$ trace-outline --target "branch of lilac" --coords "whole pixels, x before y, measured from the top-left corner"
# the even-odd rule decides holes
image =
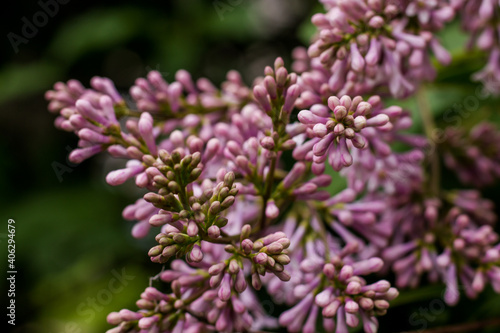
[[[470,43],[489,55],[487,66],[473,76],[492,93],[500,93],[499,3],[488,0],[423,1],[419,0],[321,0],[325,11],[311,17],[317,31],[308,48],[296,47],[289,71],[280,57],[248,87],[237,71],[230,71],[219,88],[206,78],[193,79],[188,72],[180,69],[169,83],[156,71],[149,72],[146,78],[138,78],[130,90],[134,105],[128,105],[109,78],[94,77],[87,88],[77,81],[59,82],[46,94],[56,127],[78,136],[78,147],[69,156],[77,164],[101,152],[125,160],[125,167],[108,173],[105,181],[114,187],[130,180],[148,192],[123,210],[123,218],[135,222],[131,234],[137,238],[156,236],[148,258],[163,267],[141,294],[135,310],[124,309],[108,314],[109,332],[259,332],[283,327],[292,332],[348,332],[349,328],[361,327],[365,333],[379,330],[378,317],[386,314],[391,301],[403,290],[429,282],[446,284],[444,299],[448,305],[458,304],[462,288],[466,297],[474,298],[490,284],[495,292],[500,293],[500,247],[492,201],[482,198],[478,187],[493,183],[500,174],[500,133],[490,123],[479,124],[468,133],[456,128],[444,128],[445,142],[434,142],[432,135],[436,127],[421,84],[436,79],[433,59],[446,67],[453,59],[435,35],[455,18],[461,20],[463,28],[473,36]],[[403,99],[416,93],[426,136],[407,133],[412,125],[411,113],[398,106],[384,106],[384,97]],[[440,157],[445,166],[456,173],[462,183],[471,186],[469,190],[441,190]],[[277,316],[256,293],[259,289],[267,293],[272,304],[284,304],[288,309]],[[347,187],[334,193],[329,186],[333,172],[346,179]],[[424,156],[430,140],[433,149],[430,156]],[[392,150],[395,144],[405,146],[403,151]],[[431,161],[429,171],[424,159]]]

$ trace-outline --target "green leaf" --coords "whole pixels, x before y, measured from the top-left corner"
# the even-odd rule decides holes
[[[46,62],[37,62],[39,63],[34,63],[19,65],[10,64],[8,67],[4,67],[0,72],[0,103],[12,99],[30,95],[50,88],[63,71],[57,65]]]
[[[66,23],[55,37],[49,49],[49,52],[67,64],[73,63],[76,59],[82,55],[92,51],[109,49],[111,46],[120,44],[139,32],[141,25],[146,23],[145,12],[132,8],[115,8],[106,10],[98,9],[86,13],[70,22]]]

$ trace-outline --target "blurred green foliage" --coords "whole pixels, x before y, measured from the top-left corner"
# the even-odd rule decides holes
[[[92,75],[110,76],[124,94],[136,77],[143,76],[151,69],[158,69],[167,80],[172,80],[176,70],[184,68],[192,72],[194,77],[206,76],[219,84],[229,69],[239,69],[248,84],[277,56],[282,56],[289,65],[292,47],[307,44],[315,30],[308,19],[320,6],[314,1],[256,1],[242,1],[223,12],[217,9],[212,1],[178,1],[146,1],[70,2],[59,7],[59,12],[26,44],[19,45],[19,52],[15,53],[5,37],[1,50],[0,75],[0,154],[1,220],[16,219],[16,265],[18,272],[16,284],[17,318],[16,332],[54,333],[103,332],[110,327],[105,322],[106,313],[126,307],[133,308],[135,300],[159,268],[148,261],[146,253],[152,242],[148,240],[137,241],[130,236],[131,223],[123,221],[120,210],[140,196],[131,186],[113,190],[103,181],[109,162],[103,157],[91,159],[78,166],[67,164],[68,151],[77,145],[73,134],[63,133],[52,128],[53,116],[47,112],[43,94],[55,82],[75,78],[87,85]],[[500,124],[497,99],[476,97],[479,85],[469,80],[470,74],[484,64],[484,55],[464,51],[466,37],[455,23],[440,35],[444,45],[451,50],[455,60],[450,67],[440,68],[436,82],[427,84],[425,90],[438,124],[442,126],[457,125],[469,127],[485,118]],[[430,286],[423,290],[404,292],[381,323],[384,332],[414,329],[408,319],[412,313],[428,306],[431,299],[440,299],[443,286]],[[492,293],[484,293],[477,303],[465,300],[457,307],[444,309],[428,326],[500,316],[500,298]],[[12,10],[3,12],[4,33],[21,31],[23,16],[30,17],[41,8],[34,2],[11,3]],[[478,106],[465,117],[447,119],[455,115],[454,104],[464,104],[471,95],[478,100]],[[415,97],[404,101],[387,101],[407,107],[414,115],[414,132],[422,131]],[[133,277],[119,292],[113,293],[109,284],[123,268]],[[345,180],[335,175],[330,191],[337,192],[345,186]],[[286,8],[289,19],[268,18],[276,5],[279,13]],[[53,166],[56,161],[72,170],[57,176]],[[499,206],[495,188],[486,192]],[[0,230],[0,241],[4,248],[4,239]],[[92,300],[100,297],[101,301],[93,305]],[[0,266],[5,271],[5,260]]]

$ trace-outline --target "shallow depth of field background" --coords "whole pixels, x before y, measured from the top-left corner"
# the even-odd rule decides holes
[[[107,171],[123,166],[122,162],[100,156],[75,166],[67,160],[68,152],[77,146],[76,136],[53,128],[54,116],[47,111],[43,94],[56,82],[75,78],[87,86],[91,77],[95,75],[110,77],[125,95],[135,79],[154,69],[159,70],[167,81],[173,80],[176,71],[184,67],[196,78],[204,76],[219,84],[229,69],[239,69],[248,85],[278,56],[282,56],[289,67],[292,47],[307,44],[314,30],[309,21],[310,16],[321,8],[315,1],[286,0],[154,1],[74,1],[59,6],[58,12],[15,52],[7,37],[10,32],[22,36],[23,16],[30,21],[42,8],[35,1],[11,2],[9,9],[1,10],[2,38],[0,53],[0,218],[1,271],[6,272],[6,224],[8,217],[16,220],[16,326],[13,332],[55,333],[103,332],[111,327],[105,321],[107,313],[127,307],[133,309],[140,293],[149,283],[149,277],[160,271],[160,266],[151,263],[145,253],[154,244],[153,233],[147,240],[135,240],[130,235],[131,222],[122,220],[121,209],[141,196],[132,182],[115,189],[104,182]],[[478,84],[470,82],[469,75],[483,64],[486,58],[481,54],[463,52],[466,38],[455,23],[442,34],[443,42],[458,58],[449,68],[440,68],[437,83],[425,86],[439,126],[452,125],[470,127],[485,117],[500,125],[499,99],[483,99],[476,95]],[[462,297],[461,304],[451,309],[442,302],[443,286],[437,285],[403,293],[394,303],[387,316],[380,319],[382,332],[397,332],[478,320],[500,316],[500,297],[488,289],[474,302]],[[415,113],[415,131],[421,130],[415,100],[397,101]],[[447,188],[457,187],[456,179],[447,171],[444,181]],[[500,204],[496,187],[485,190],[486,196]],[[331,187],[332,193],[345,185],[341,179],[336,179]],[[5,278],[2,277],[2,309],[6,300]],[[283,310],[277,305],[272,313],[277,316]],[[125,273],[123,280],[115,278]]]

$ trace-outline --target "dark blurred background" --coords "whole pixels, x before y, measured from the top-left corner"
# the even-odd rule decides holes
[[[2,40],[0,54],[0,216],[3,222],[10,218],[16,220],[16,327],[11,332],[58,333],[103,332],[111,327],[104,322],[107,313],[126,307],[133,308],[139,294],[159,268],[148,260],[146,252],[152,244],[151,239],[138,241],[129,236],[132,223],[121,218],[122,207],[135,201],[141,195],[131,184],[114,189],[104,182],[106,172],[121,165],[100,156],[75,166],[67,160],[68,153],[77,146],[76,136],[53,128],[54,116],[47,111],[43,94],[56,82],[77,79],[87,86],[93,75],[110,77],[124,95],[136,79],[153,69],[160,71],[166,80],[173,80],[176,71],[184,67],[196,78],[206,76],[218,85],[230,69],[240,70],[247,85],[280,55],[289,66],[291,50],[298,45],[306,45],[314,30],[308,18],[321,7],[311,0],[127,1],[113,1],[41,0],[4,3],[1,13]],[[455,103],[459,103],[477,87],[468,80],[469,74],[485,60],[480,56],[466,57],[439,73],[445,88],[428,89],[437,116]],[[405,297],[381,322],[383,332],[422,328],[420,324],[410,323],[409,316],[421,307],[428,307],[432,299],[439,299],[443,288],[439,285]],[[498,297],[484,295],[480,306],[470,302],[453,309],[447,307],[432,320],[426,319],[429,326],[491,317],[491,307],[500,305]],[[460,54],[465,38],[456,26],[446,36],[446,44]],[[493,100],[481,101],[481,111],[493,118]],[[0,231],[1,253],[6,255],[6,222]],[[34,20],[40,25],[31,31],[25,25]],[[0,269],[7,271],[6,260],[1,259]],[[6,301],[2,278],[2,309]],[[410,100],[403,103],[411,108],[416,104]],[[44,6],[51,14],[44,16]]]

